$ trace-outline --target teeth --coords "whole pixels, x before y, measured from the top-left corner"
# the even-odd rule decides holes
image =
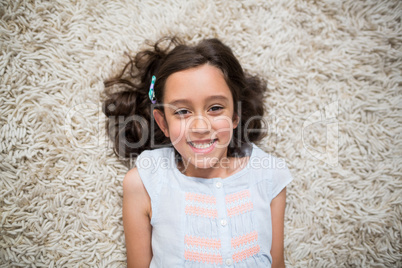
[[[216,140],[213,140],[209,143],[201,144],[197,144],[190,142],[191,145],[196,148],[201,149],[205,149],[211,146],[215,141]]]

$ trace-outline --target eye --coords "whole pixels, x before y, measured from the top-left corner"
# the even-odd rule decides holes
[[[177,115],[185,115],[190,111],[183,109],[177,111],[176,110],[174,114]]]
[[[215,106],[217,105],[213,106],[209,109],[214,112],[216,111],[218,111],[224,108],[221,106]]]

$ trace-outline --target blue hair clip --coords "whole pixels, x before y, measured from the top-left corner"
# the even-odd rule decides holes
[[[152,103],[155,104],[156,102],[155,94],[154,90],[155,80],[156,82],[156,78],[153,74],[152,79],[149,91],[149,97]]]

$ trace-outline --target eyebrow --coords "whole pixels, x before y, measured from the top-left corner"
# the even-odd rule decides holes
[[[228,102],[228,98],[222,95],[213,95],[206,98],[206,101],[215,100],[222,100]],[[171,105],[175,106],[182,103],[190,104],[192,102],[187,99],[178,99],[170,102],[169,105]]]

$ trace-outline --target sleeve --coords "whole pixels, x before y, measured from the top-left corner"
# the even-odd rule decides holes
[[[141,153],[137,158],[135,163],[142,182],[151,200],[152,214],[151,225],[155,221],[158,209],[158,199],[161,188],[161,176],[159,176],[157,166],[157,158],[152,150],[146,150]]]
[[[293,178],[288,168],[285,160],[278,158],[273,158],[275,159],[273,168],[272,177],[271,198],[271,200],[275,198],[293,179]]]

